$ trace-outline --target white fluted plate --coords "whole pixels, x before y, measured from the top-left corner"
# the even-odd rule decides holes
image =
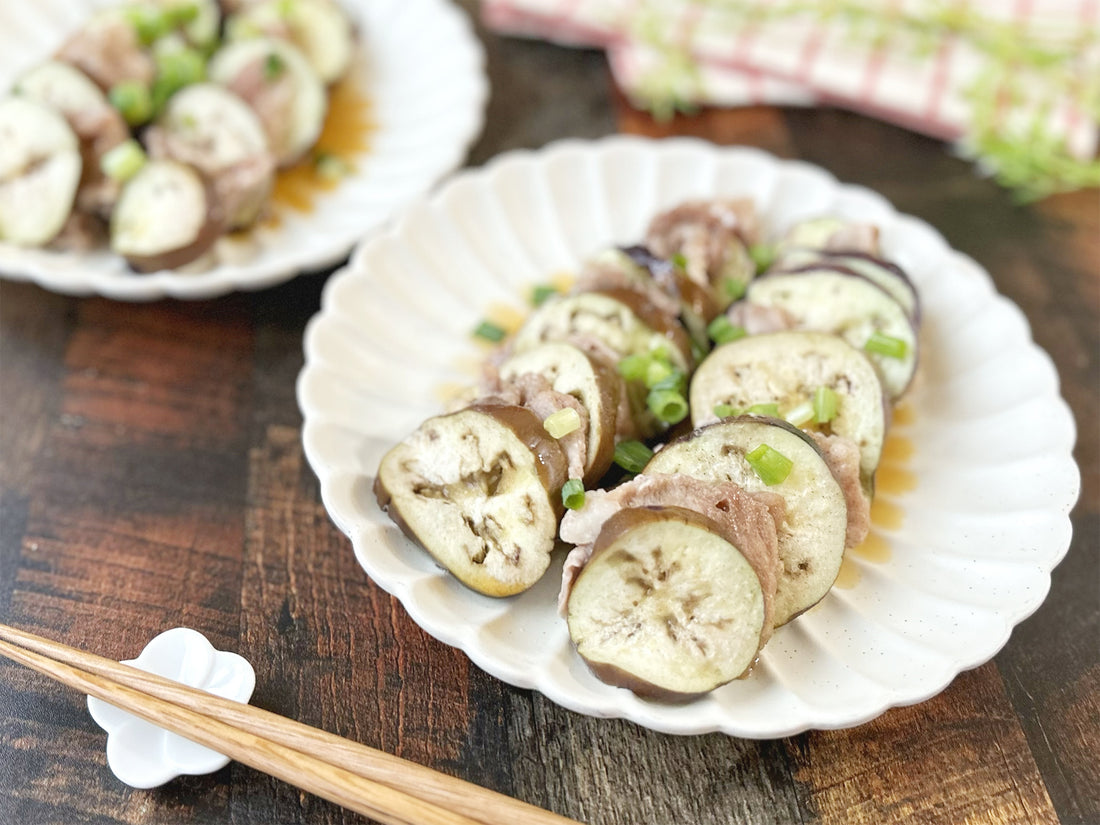
[[[0,242],[0,277],[32,281],[49,290],[69,294],[97,294],[120,300],[145,301],[162,298],[205,299],[240,290],[255,290],[279,284],[303,272],[320,270],[341,262],[357,242],[392,216],[396,210],[426,193],[439,179],[459,166],[481,129],[488,92],[483,51],[464,12],[447,0],[339,0],[358,26],[361,46],[353,70],[368,102],[372,126],[368,150],[354,158],[355,171],[332,190],[318,193],[310,213],[279,207],[277,225],[252,229],[247,246],[206,272],[192,274],[168,270],[142,275],[131,272],[123,260],[105,249],[87,253],[22,248]],[[119,5],[119,0],[37,0],[33,3],[5,3],[0,11],[0,93],[6,93],[20,74],[46,58],[97,8]]]
[[[625,717],[649,728],[686,735],[714,731],[754,738],[780,737],[810,728],[841,728],[867,721],[890,707],[918,702],[940,692],[959,672],[989,660],[1007,641],[1012,627],[1039,607],[1049,588],[1050,572],[1067,550],[1071,533],[1068,515],[1079,491],[1079,472],[1071,456],[1076,431],[1049,357],[1032,342],[1027,322],[1016,306],[997,294],[987,273],[923,222],[895,211],[883,198],[863,188],[841,184],[821,169],[744,148],[720,148],[698,141],[617,137],[594,142],[565,141],[537,152],[510,153],[450,181],[439,193],[410,207],[390,230],[365,242],[326,286],[323,305],[304,335],[306,363],[298,382],[305,453],[321,481],[324,504],[372,579],[399,599],[416,622],[440,640],[463,649],[478,666],[513,685],[535,689],[567,708],[596,716]],[[448,387],[474,381],[474,365],[485,353],[469,333],[496,304],[521,307],[531,285],[545,282],[606,245],[636,242],[653,214],[691,196],[752,196],[767,226],[778,232],[802,218],[831,213],[880,225],[884,252],[911,273],[923,299],[922,363],[893,434],[914,446],[901,468],[916,482],[910,490],[880,492],[878,505],[893,516],[874,530],[886,549],[877,561],[854,555],[846,562],[849,587],[837,587],[816,607],[775,633],[752,674],[685,706],[652,703],[596,680],[575,654],[554,605],[562,558],[535,588],[515,598],[497,600],[474,594],[440,569],[378,510],[371,488],[383,453],[441,408]]]

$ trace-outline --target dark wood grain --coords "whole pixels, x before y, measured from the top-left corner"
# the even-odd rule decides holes
[[[620,131],[656,136],[691,135],[722,143],[745,143],[821,165],[843,180],[869,186],[930,223],[989,270],[999,291],[1024,309],[1038,344],[1051,354],[1078,426],[1077,457],[1084,478],[1069,556],[1054,572],[1050,596],[991,663],[959,676],[942,694],[849,731],[817,732],[765,743],[721,736],[676,737],[568,712],[538,694],[504,685],[419,629],[397,602],[367,579],[320,501],[319,487],[303,455],[293,383],[302,364],[301,331],[319,306],[325,275],[306,276],[265,292],[190,303],[129,304],[53,295],[29,285],[0,281],[0,620],[106,655],[130,658],[158,631],[183,623],[201,629],[217,646],[241,652],[257,666],[255,704],[594,824],[843,823],[1100,823],[1100,383],[1100,197],[1086,191],[1023,207],[938,142],[848,113],[830,110],[707,110],[661,124],[630,108],[611,88],[603,55],[480,34],[486,42],[493,85],[488,128],[470,156],[478,164],[503,150]],[[144,792],[123,787],[106,768],[103,733],[90,721],[81,698],[11,663],[0,662],[0,823],[353,823],[364,819],[239,765]]]

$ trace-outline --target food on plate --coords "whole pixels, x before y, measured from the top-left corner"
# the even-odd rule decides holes
[[[218,236],[219,230],[212,216],[207,185],[193,168],[175,161],[161,160],[147,162],[126,184],[111,218],[111,249],[126,259],[136,271],[145,272],[181,267],[196,260],[209,250]]]
[[[744,674],[752,666],[769,626],[767,613],[770,597],[761,575],[767,576],[768,562],[764,561],[759,573],[727,519],[724,524],[694,510],[672,506],[621,509],[604,523],[595,539],[591,556],[573,589],[567,617],[570,634],[580,655],[603,682],[631,689],[640,696],[676,702],[697,697]]]
[[[0,239],[22,245],[42,245],[56,237],[68,219],[77,193],[82,168],[78,138],[62,115],[44,105],[13,97],[0,101]]]
[[[406,532],[461,581],[486,595],[513,595],[534,584],[548,567],[555,536],[571,548],[564,559],[558,603],[577,651],[597,677],[651,699],[684,701],[746,674],[774,631],[823,600],[837,580],[846,549],[857,546],[868,534],[875,475],[893,402],[906,390],[915,372],[919,302],[905,272],[882,257],[876,227],[827,217],[791,226],[774,247],[761,247],[765,232],[750,201],[720,199],[679,204],[651,219],[643,244],[602,250],[583,262],[571,292],[549,290],[513,334],[484,322],[477,333],[500,344],[485,364],[483,381],[450,415],[431,419],[383,457],[374,486],[379,503]],[[525,423],[520,437],[494,417],[500,410]],[[509,448],[498,447],[502,431],[513,432]]]
[[[490,596],[508,596],[529,588],[547,569],[555,541],[561,508],[560,491],[566,480],[566,460],[562,448],[545,430],[539,417],[521,405],[477,404],[454,413],[430,419],[383,457],[374,487],[378,501],[400,528],[466,585]]]
[[[770,417],[742,416],[708,425],[658,451],[644,469],[642,476],[677,474],[707,482],[730,483],[749,493],[767,492],[780,497],[784,504],[777,537],[779,562],[773,624],[781,626],[825,597],[839,573],[848,532],[849,509],[845,493],[824,455],[812,438],[788,423]],[[780,479],[770,477],[751,456],[762,447],[789,463],[789,471]],[[859,490],[858,468],[855,475],[857,494]]]
[[[859,450],[861,476],[868,489],[880,458],[886,427],[887,404],[879,378],[867,357],[838,336],[814,331],[787,331],[743,337],[715,348],[697,369],[691,385],[690,400],[692,423],[696,428],[759,405],[776,404],[778,416],[798,426],[829,436],[851,439]]]
[[[338,4],[329,0],[280,0],[243,4],[224,20],[218,0],[142,0],[94,12],[49,58],[20,77],[3,103],[9,138],[0,143],[0,209],[14,209],[0,225],[0,240],[19,245],[88,249],[110,238],[110,247],[139,272],[184,265],[195,271],[215,263],[216,253],[206,254],[218,236],[251,227],[266,213],[279,169],[308,161],[322,131],[328,107],[328,87],[348,72],[356,42],[355,28]],[[334,156],[324,166],[324,179],[340,177],[352,167]],[[145,160],[174,163],[141,174]],[[34,205],[16,210],[9,206],[33,194]],[[163,193],[152,191],[157,181],[171,184]],[[201,230],[195,207],[205,204]],[[137,203],[147,214],[137,223]],[[170,193],[179,193],[185,200],[175,204]]]

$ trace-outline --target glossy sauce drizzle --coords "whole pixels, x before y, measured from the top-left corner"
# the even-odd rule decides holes
[[[916,475],[907,466],[914,452],[914,446],[910,440],[892,431],[887,434],[883,447],[879,467],[875,475],[875,486],[876,496],[871,507],[871,530],[861,544],[847,550],[834,586],[843,589],[851,589],[860,582],[860,569],[855,562],[855,558],[874,563],[885,563],[891,559],[891,548],[882,530],[896,530],[903,526],[904,510],[896,504],[877,495],[883,493],[893,496],[899,496],[914,489],[917,485]],[[913,421],[912,407],[902,406],[894,411],[893,424],[906,424]]]
[[[352,174],[356,169],[356,156],[367,152],[374,127],[370,104],[360,87],[359,73],[353,69],[347,76],[332,87],[329,93],[329,105],[322,131],[312,151],[295,165],[277,173],[271,200],[277,207],[265,221],[266,225],[278,225],[280,207],[307,213],[313,210],[317,196],[338,187],[342,176],[327,173],[318,159],[330,158],[339,164],[345,165]]]

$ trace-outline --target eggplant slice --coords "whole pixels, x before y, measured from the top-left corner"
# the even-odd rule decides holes
[[[227,230],[243,228],[254,222],[265,204],[274,183],[275,161],[269,150],[266,135],[258,118],[250,107],[226,88],[212,83],[192,84],[173,95],[162,115],[145,134],[150,156],[156,159],[170,159],[193,166],[210,182],[214,203],[221,222]]]
[[[111,219],[111,246],[113,251],[122,256],[140,273],[180,267],[193,262],[209,250],[220,233],[220,226],[212,219],[207,185],[192,167],[174,161],[161,160],[149,162],[125,185]]]
[[[351,22],[339,5],[331,0],[294,0],[290,4],[283,0],[264,0],[246,6],[227,21],[227,34],[231,40],[247,39],[258,35],[287,40],[300,50],[324,84],[332,84],[346,74],[354,53],[355,33]]]
[[[782,262],[771,270],[795,273],[815,269],[833,269],[840,272],[862,276],[873,282],[889,293],[902,306],[913,323],[919,325],[920,311],[918,294],[914,284],[900,267],[879,257],[857,252],[835,253],[816,250],[794,250],[783,257]]]
[[[588,412],[586,441],[587,451],[583,480],[586,487],[594,485],[609,469],[614,453],[617,417],[623,382],[618,373],[568,342],[548,342],[511,356],[499,369],[501,379],[506,381],[525,373],[536,373],[545,377],[555,391],[576,397]]]
[[[817,389],[824,386],[837,394],[836,416],[826,424],[810,427],[825,433],[847,437],[858,445],[860,454],[860,474],[867,488],[879,462],[886,426],[886,407],[881,381],[867,357],[836,335],[811,331],[789,331],[746,337],[716,348],[701,364],[692,378],[690,401],[693,426],[698,427],[720,420],[714,408],[722,403],[742,411],[756,404],[777,403],[781,416],[812,400]]]
[[[755,660],[765,629],[765,595],[755,569],[716,522],[681,506],[621,509],[603,525],[589,560],[574,585],[568,601],[568,627],[579,654],[601,681],[630,689],[640,696],[669,701],[688,700],[746,674]]]
[[[730,481],[750,492],[768,491],[782,496],[787,510],[778,532],[780,569],[775,601],[774,624],[779,627],[814,605],[827,594],[840,570],[847,534],[847,505],[844,493],[817,446],[809,436],[782,420],[752,416],[743,416],[708,425],[658,451],[643,470],[644,475],[681,473],[706,481]],[[764,443],[793,462],[791,471],[784,481],[770,486],[764,483],[749,463],[745,455]]]
[[[271,38],[256,38],[229,44],[216,53],[208,65],[208,77],[214,82],[227,87],[253,108],[266,132],[269,146],[281,167],[289,166],[297,161],[313,146],[320,134],[327,110],[327,97],[323,83],[301,52],[288,42]]]
[[[71,214],[82,171],[82,161],[77,136],[61,114],[40,104],[16,96],[0,100],[0,240],[23,246],[39,246],[48,243],[59,233]]]
[[[899,342],[905,351],[898,357],[868,351],[868,356],[878,371],[888,397],[893,400],[901,396],[912,380],[917,364],[918,342],[916,329],[903,307],[884,289],[863,276],[829,269],[814,269],[796,273],[770,272],[750,283],[745,299],[750,304],[779,310],[792,320],[795,328],[821,331],[839,335],[855,348],[862,350],[874,334],[881,335]]]
[[[501,597],[519,593],[533,585],[546,571],[555,542],[561,509],[560,490],[565,480],[566,459],[558,443],[545,432],[541,420],[527,408],[508,405],[476,405],[452,414],[432,418],[383,456],[374,487],[379,504],[396,524],[465,585],[485,595]]]

